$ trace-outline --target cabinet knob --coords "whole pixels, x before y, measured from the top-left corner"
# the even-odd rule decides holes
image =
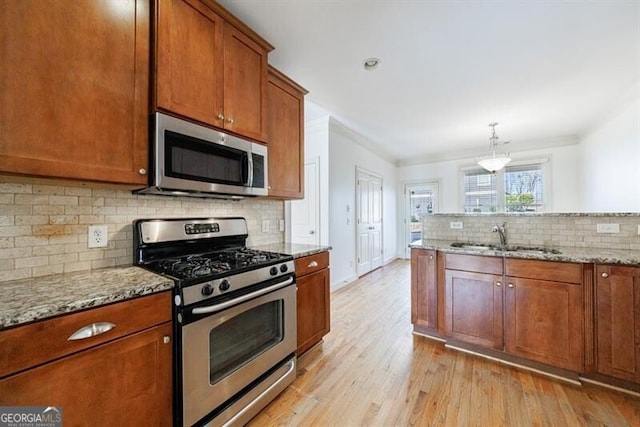
[[[509,283],[508,286],[509,288],[513,288],[515,286],[511,283]]]
[[[311,261],[308,266],[310,268],[319,266],[318,265],[318,263],[314,260],[315,261]]]
[[[139,174],[144,176],[145,175],[147,174],[147,170],[143,168],[140,168],[139,170]]]
[[[170,343],[171,341],[171,337],[167,335],[163,336],[163,343],[166,344]]]
[[[234,119],[232,118],[228,118],[227,121],[228,123],[232,124],[234,123]]]
[[[604,272],[600,275],[604,278],[608,278],[609,276],[609,274],[605,272]]]
[[[217,118],[220,120],[224,120],[224,115],[222,114],[218,114]]]
[[[431,260],[433,260],[433,255],[430,255],[429,258]]]
[[[502,284],[499,280],[498,282],[497,280],[496,285],[498,287],[502,286]]]

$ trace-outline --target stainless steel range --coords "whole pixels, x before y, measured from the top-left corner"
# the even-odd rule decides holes
[[[249,249],[245,246],[248,233],[245,218],[199,218],[195,219],[148,219],[134,221],[134,264],[173,278],[176,283],[174,294],[175,360],[175,412],[177,425],[241,425],[247,422],[293,381],[296,375],[296,289],[293,256]]]

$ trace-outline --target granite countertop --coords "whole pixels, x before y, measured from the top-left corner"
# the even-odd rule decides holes
[[[174,281],[136,266],[128,266],[46,276],[0,283],[4,295],[0,302],[0,329],[50,317],[149,294],[173,288]]]
[[[298,258],[315,254],[331,250],[332,248],[329,246],[316,245],[302,244],[285,242],[283,243],[279,243],[257,246],[252,248],[268,251],[291,255],[295,258]]]
[[[591,263],[622,264],[627,265],[640,266],[640,251],[636,250],[609,249],[597,248],[557,247],[551,248],[560,251],[560,254],[531,252],[527,251],[507,251],[496,249],[483,250],[466,248],[456,248],[450,246],[455,241],[445,240],[429,240],[424,242],[420,240],[410,245],[411,248],[436,250],[448,253],[453,253],[514,258],[568,262]]]

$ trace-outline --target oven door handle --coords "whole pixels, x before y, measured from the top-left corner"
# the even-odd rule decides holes
[[[193,308],[191,312],[195,315],[213,313],[217,312],[239,303],[247,301],[287,286],[294,282],[294,278],[291,277],[285,281],[273,285],[245,295],[235,299],[222,303],[209,306]]]

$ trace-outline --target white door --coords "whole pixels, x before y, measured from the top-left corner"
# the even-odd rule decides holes
[[[424,216],[438,212],[438,182],[424,182],[422,183],[405,184],[405,210],[406,214],[405,221],[405,257],[410,258],[410,249],[407,247],[412,243],[422,239],[422,220]]]
[[[317,158],[305,162],[304,183],[304,199],[298,200],[291,201],[291,242],[320,245],[319,220],[319,159]]]
[[[373,174],[358,170],[356,186],[357,198],[357,276],[361,276],[381,266],[383,259],[382,232],[382,178]]]

